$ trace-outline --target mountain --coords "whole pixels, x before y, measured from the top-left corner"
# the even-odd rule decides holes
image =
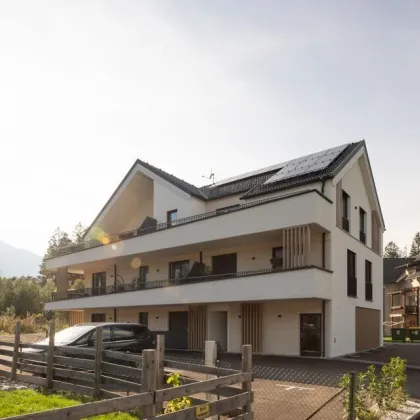
[[[42,257],[27,250],[16,248],[0,240],[0,277],[27,276],[37,276],[39,269],[42,259]]]

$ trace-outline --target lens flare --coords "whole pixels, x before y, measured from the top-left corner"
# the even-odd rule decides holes
[[[105,236],[99,239],[102,244],[105,245],[109,244],[110,243],[110,239],[107,237]]]
[[[141,259],[139,257],[135,257],[131,262],[131,267],[134,269],[138,269],[141,265]]]
[[[118,249],[116,248],[118,248],[116,244],[113,244],[111,247],[114,251]]]

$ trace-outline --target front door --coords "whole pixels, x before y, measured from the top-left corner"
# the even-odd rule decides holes
[[[300,314],[300,356],[313,356],[317,357],[321,356],[322,341],[321,339],[322,335],[321,314]]]
[[[169,312],[169,331],[167,336],[168,344],[166,344],[167,348],[178,349],[188,349],[188,311],[178,311],[176,312]]]

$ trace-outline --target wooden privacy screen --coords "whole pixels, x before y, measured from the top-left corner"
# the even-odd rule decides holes
[[[207,307],[204,305],[190,305],[188,313],[188,348],[191,350],[204,350],[205,342],[206,338],[207,324]]]
[[[302,226],[285,229],[283,231],[283,248],[284,256],[283,269],[289,269],[310,265],[310,251],[311,231],[309,225]]]
[[[253,353],[260,353],[262,350],[262,311],[261,304],[257,303],[245,303],[241,305],[242,334],[242,344],[251,344]]]
[[[70,327],[78,324],[84,323],[84,312],[82,311],[70,311],[69,320]]]

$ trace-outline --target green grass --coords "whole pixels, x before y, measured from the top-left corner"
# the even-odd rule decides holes
[[[52,393],[47,395],[31,390],[16,390],[14,391],[0,391],[0,419],[7,418],[7,417],[26,414],[55,409],[67,407],[82,404],[79,400],[68,398],[62,395]],[[92,420],[133,420],[138,418],[126,413],[112,413],[88,418]]]

